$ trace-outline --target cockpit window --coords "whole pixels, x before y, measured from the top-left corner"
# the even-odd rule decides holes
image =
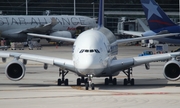
[[[91,53],[95,51],[91,49],[90,52]]]
[[[100,51],[96,49],[95,50],[96,53],[100,53]]]
[[[99,53],[101,52],[97,49],[89,49],[91,50],[87,49],[81,49],[79,53],[95,53],[93,52],[98,53]]]
[[[84,51],[85,50],[80,50],[79,54],[80,53],[83,53]]]
[[[89,52],[89,50],[85,50],[85,52]]]

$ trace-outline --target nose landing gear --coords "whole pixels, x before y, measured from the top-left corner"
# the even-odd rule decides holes
[[[89,88],[90,86],[93,91],[94,89],[94,83],[92,83],[92,81],[93,75],[88,75],[87,78],[88,81],[87,82],[85,85],[85,89],[88,90]]]

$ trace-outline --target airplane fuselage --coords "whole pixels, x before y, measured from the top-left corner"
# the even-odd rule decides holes
[[[64,15],[60,15],[58,16],[0,16],[0,31],[3,38],[12,39],[10,40],[26,41],[27,37],[26,32],[34,33],[47,34],[52,32],[53,31],[68,31],[72,33],[70,34],[74,34],[76,30],[76,26],[77,27],[80,25],[85,25],[90,28],[95,27],[96,25],[96,21],[93,19],[88,17],[82,16],[74,16]],[[30,29],[33,28],[37,28],[45,25],[51,23],[51,19],[54,18],[55,18],[57,23],[56,25],[52,27],[53,28],[49,30],[45,29]]]
[[[95,29],[88,30],[79,35],[74,44],[73,49],[73,54],[72,58],[73,58],[74,65],[78,74],[85,76],[91,74],[89,75],[98,76],[105,76],[114,75],[111,73],[113,73],[110,69],[109,65],[113,57],[115,49],[114,50],[112,54],[112,51],[111,42],[115,41],[115,37],[108,29],[104,28],[98,29],[99,28]],[[114,71],[115,74],[117,72],[119,75],[119,71]],[[110,33],[108,34],[104,35],[108,32]],[[116,51],[118,50],[117,48]],[[109,74],[107,73],[110,72]]]

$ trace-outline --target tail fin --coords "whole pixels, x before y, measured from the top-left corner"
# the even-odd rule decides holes
[[[158,4],[153,0],[141,0],[141,3],[147,19],[149,26],[151,30],[159,29],[165,27],[172,26],[176,25],[176,24],[172,22],[169,18],[164,12]]]
[[[99,0],[99,9],[98,22],[98,28],[102,27],[103,25],[104,27],[104,0]]]

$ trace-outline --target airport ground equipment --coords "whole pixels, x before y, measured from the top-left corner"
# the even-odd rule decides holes
[[[11,45],[11,50],[17,50],[15,49],[24,50],[24,43],[22,42],[12,42],[10,43]]]
[[[153,55],[153,51],[146,50],[144,51],[140,54],[138,55],[140,56],[144,56]]]
[[[168,51],[168,44],[156,44],[155,47],[155,52],[158,53],[167,53]]]

